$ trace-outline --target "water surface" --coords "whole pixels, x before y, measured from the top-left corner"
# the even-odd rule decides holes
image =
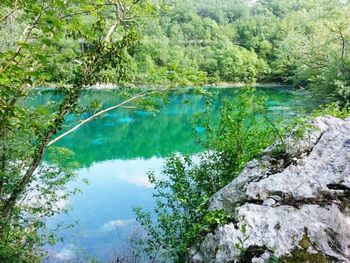
[[[74,152],[74,159],[77,163],[76,173],[80,179],[87,178],[90,184],[85,185],[78,182],[72,183],[72,187],[78,183],[82,193],[72,197],[68,203],[72,210],[66,215],[57,215],[48,222],[52,227],[61,222],[67,224],[79,222],[74,228],[60,231],[60,235],[64,236],[64,242],[49,249],[53,261],[67,261],[74,258],[75,254],[80,252],[106,262],[114,256],[121,253],[125,239],[135,227],[135,216],[132,211],[132,207],[139,206],[150,210],[155,205],[152,196],[152,186],[147,179],[147,172],[153,170],[160,173],[164,158],[175,152],[187,154],[193,154],[201,151],[200,147],[195,143],[191,121],[195,113],[204,111],[206,99],[190,92],[171,96],[169,104],[165,105],[156,113],[151,113],[139,110],[134,111],[119,109],[91,122],[59,141],[55,146],[68,148]],[[289,118],[306,107],[304,100],[306,93],[283,87],[258,89],[259,94],[268,97],[269,115]],[[238,88],[212,89],[214,100],[211,110],[213,119],[217,118],[222,99],[235,100],[238,92]],[[89,92],[83,96],[83,102],[96,98],[102,102],[106,107],[117,103],[120,99],[117,91],[98,90]],[[54,96],[52,92],[44,92],[36,99],[38,103],[46,101]],[[74,121],[74,116],[68,118],[67,123]],[[202,127],[195,127],[200,132]],[[51,162],[48,154],[47,161]]]

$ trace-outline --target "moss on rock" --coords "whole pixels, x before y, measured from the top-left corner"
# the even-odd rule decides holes
[[[280,258],[279,257],[279,262],[284,263],[326,263],[331,262],[325,255],[318,253],[311,253],[307,250],[313,246],[309,237],[306,232],[303,237],[299,242],[299,247],[295,249],[291,252],[291,255],[287,255]]]

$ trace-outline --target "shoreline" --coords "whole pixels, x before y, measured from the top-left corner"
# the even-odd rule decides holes
[[[205,88],[240,88],[246,86],[250,86],[250,85],[254,87],[261,88],[280,87],[288,87],[290,88],[294,86],[290,84],[271,82],[273,83],[259,83],[249,84],[241,83],[219,82],[220,83],[206,84],[202,86]]]
[[[288,87],[290,88],[294,86],[290,84],[280,83],[262,83],[246,84],[242,82],[232,82],[234,83],[226,82],[217,82],[219,83],[205,84],[200,85],[200,87],[205,88],[238,88],[251,85],[251,86],[259,88],[280,87]],[[86,89],[91,90],[100,90],[115,89],[119,89],[119,87],[115,85],[111,84],[97,84]],[[132,87],[145,88],[150,88],[161,87],[161,85],[156,86],[148,85],[150,86],[144,85],[135,85]],[[189,85],[191,86],[183,87],[176,87],[178,88],[182,88],[197,87],[195,86]]]
[[[219,89],[226,88],[240,88],[246,86],[250,86],[258,88],[276,88],[280,87],[291,88],[294,86],[290,84],[271,82],[273,83],[261,83],[247,84],[239,82],[234,83],[226,82],[217,82],[219,83],[206,84],[200,85],[200,87],[205,88],[215,88]],[[103,84],[105,83],[101,83],[88,87],[86,87],[86,90],[115,90],[120,89],[120,87],[116,85],[110,83]],[[51,86],[43,87],[36,87],[35,89],[43,91],[48,91],[57,89],[53,86],[55,85],[49,85]],[[154,89],[152,88],[162,87],[161,85],[153,86],[152,85],[146,86],[147,85],[140,86],[136,85],[132,85],[131,88],[147,88]],[[175,87],[178,88],[189,88],[198,87],[196,86],[189,86],[185,87]]]

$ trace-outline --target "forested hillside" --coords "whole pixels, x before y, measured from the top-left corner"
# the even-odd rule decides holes
[[[134,83],[149,84],[179,83],[184,85],[193,84],[228,82],[282,82],[291,83],[301,86],[317,86],[318,90],[326,91],[327,95],[347,97],[344,93],[344,86],[348,86],[348,77],[349,69],[347,65],[349,58],[346,51],[349,38],[349,2],[333,0],[293,0],[289,1],[271,0],[261,0],[254,3],[244,0],[232,0],[176,1],[166,0],[161,7],[159,16],[151,18],[141,32],[143,38],[131,52],[130,81]],[[331,91],[329,86],[336,86]],[[328,75],[327,80],[322,77]]]

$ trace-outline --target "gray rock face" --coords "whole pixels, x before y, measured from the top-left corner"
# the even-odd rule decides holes
[[[208,234],[202,242],[193,246],[191,250],[191,262],[237,262],[242,252],[254,248],[258,248],[263,252],[251,256],[251,262],[267,262],[272,254],[277,257],[291,254],[293,250],[301,248],[300,244],[304,237],[311,241],[307,252],[322,254],[333,261],[350,262],[350,118],[344,121],[333,117],[321,117],[314,120],[313,124],[315,128],[310,130],[302,139],[298,140],[290,138],[287,142],[287,155],[278,158],[274,157],[275,146],[267,149],[261,161],[254,160],[247,164],[245,168],[236,179],[213,196],[210,203],[210,210],[224,210],[235,217],[235,222],[219,227],[212,233]]]

